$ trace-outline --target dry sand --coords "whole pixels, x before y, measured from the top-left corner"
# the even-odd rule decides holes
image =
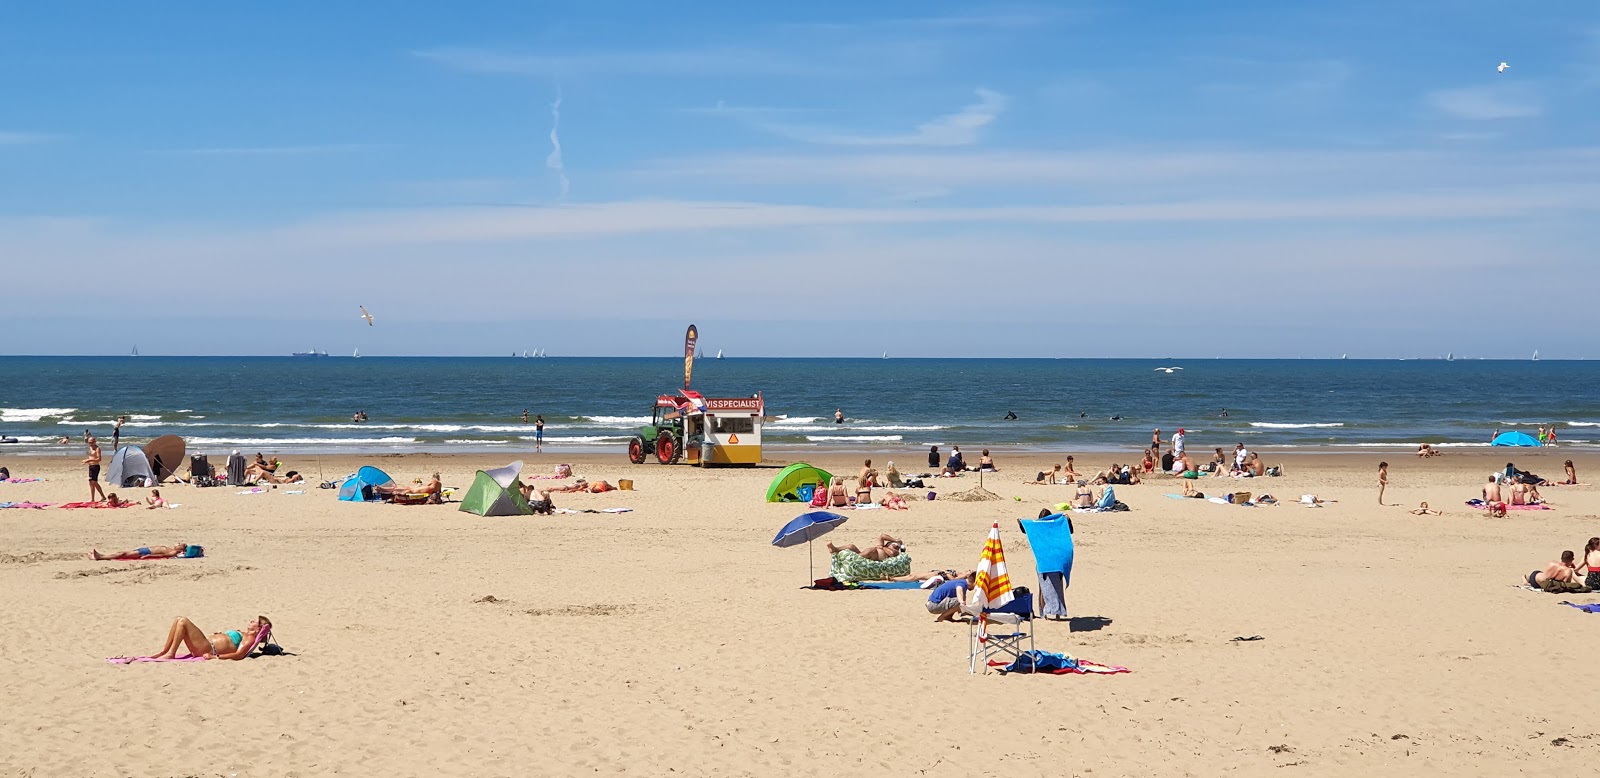
[[[772,548],[771,537],[799,508],[760,501],[774,469],[714,470],[626,464],[621,454],[528,456],[530,474],[569,460],[589,478],[633,478],[637,492],[557,497],[563,507],[633,507],[633,513],[483,519],[446,507],[336,503],[332,491],[239,495],[235,489],[164,488],[179,510],[0,510],[0,773],[32,776],[325,775],[1140,775],[1517,774],[1551,766],[1580,769],[1600,760],[1600,725],[1589,724],[1600,617],[1556,604],[1563,598],[1514,588],[1520,576],[1600,532],[1600,493],[1588,486],[1547,489],[1558,510],[1493,520],[1461,504],[1505,455],[1453,453],[1435,460],[1393,455],[1389,508],[1375,503],[1375,456],[1267,456],[1288,474],[1245,486],[1293,500],[1306,491],[1339,501],[1325,508],[1239,507],[1166,499],[1175,481],[1117,488],[1133,512],[1075,517],[1079,550],[1068,603],[1074,622],[1037,624],[1039,647],[1134,670],[1109,677],[968,675],[966,626],[933,623],[918,591],[807,592],[806,550]],[[1032,584],[1032,559],[1014,522],[1070,491],[1019,483],[1055,457],[1011,454],[985,482],[1005,503],[914,502],[909,512],[859,511],[833,537],[862,544],[884,531],[906,538],[918,569],[974,566],[991,521],[1000,520],[1015,582]],[[272,617],[289,656],[190,664],[108,666],[103,657],[154,651],[174,616],[187,615],[208,631],[241,627],[258,612]],[[77,501],[86,491],[73,455],[10,460],[15,475],[44,475],[46,483],[0,485],[0,500]],[[404,480],[441,468],[447,484],[466,486],[475,467],[503,464],[503,458],[412,455],[371,459]],[[205,544],[207,557],[192,561],[88,562],[86,551],[182,541]],[[1519,455],[1521,466],[1557,476],[1563,452]],[[853,473],[860,457],[831,456],[818,463]],[[1407,514],[1422,499],[1446,512],[1439,518]],[[348,473],[358,461],[326,459],[325,472]],[[940,487],[969,489],[972,476]]]

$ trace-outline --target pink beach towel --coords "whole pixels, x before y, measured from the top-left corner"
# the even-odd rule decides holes
[[[41,509],[50,507],[54,504],[48,503],[22,502],[6,502],[0,504],[0,509],[8,509],[12,508],[21,509]]]
[[[208,657],[186,654],[172,658],[140,657],[112,657],[105,659],[109,663],[123,665],[137,663],[190,662],[197,661],[206,661]],[[254,652],[271,636],[271,626],[259,631],[246,656]]]
[[[109,509],[113,507],[102,502],[74,502],[60,505],[59,508],[66,509]],[[137,503],[125,502],[114,507],[118,508],[127,508],[134,507]]]
[[[11,478],[0,482],[1,483],[17,484],[39,482],[45,480],[41,478]]]

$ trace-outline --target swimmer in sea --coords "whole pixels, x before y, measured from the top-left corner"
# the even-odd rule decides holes
[[[1008,411],[1003,420],[1018,420],[1019,417],[1013,412]]]
[[[1226,408],[1222,408],[1219,414],[1219,418],[1228,418],[1229,414]]]

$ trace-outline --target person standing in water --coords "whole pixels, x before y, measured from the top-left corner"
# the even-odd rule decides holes
[[[542,414],[535,416],[535,435],[536,451],[542,451],[542,442],[545,423]]]
[[[1379,487],[1378,500],[1380,505],[1384,504],[1383,499],[1384,493],[1388,483],[1388,462],[1380,462],[1378,474]]]
[[[99,477],[101,469],[102,453],[96,439],[92,435],[85,438],[88,449],[86,458],[81,462],[88,466],[88,477],[90,492],[90,501],[93,502],[106,500],[106,496],[99,482]]]
[[[521,422],[524,424],[528,424],[530,419],[529,410],[525,408],[521,414]]]
[[[840,424],[844,423],[845,418],[841,408],[836,410],[834,419],[836,424]]]
[[[115,422],[113,430],[113,453],[120,447],[120,430],[127,420],[126,416],[119,415]]]

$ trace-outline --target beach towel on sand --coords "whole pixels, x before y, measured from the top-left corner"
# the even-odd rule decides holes
[[[104,503],[96,502],[74,502],[60,505],[59,507],[63,509],[108,509],[113,507]],[[127,508],[134,507],[135,503],[129,502],[124,502],[114,507],[119,508]]]
[[[831,576],[842,582],[875,581],[909,575],[911,562],[909,554],[903,552],[887,560],[879,561],[870,560],[853,551],[841,550],[833,555],[830,571]]]
[[[41,478],[31,477],[33,478],[11,478],[0,481],[0,483],[17,484],[39,482],[44,480]]]
[[[1034,650],[1023,652],[1016,660],[1008,664],[1001,661],[991,660],[989,664],[1003,674],[1013,673],[1068,674],[1116,674],[1132,672],[1127,668],[1118,666],[1109,666],[1078,659],[1064,654]]]
[[[0,502],[0,509],[41,509],[51,507],[52,503],[22,502]]]
[[[1587,613],[1600,613],[1600,603],[1593,603],[1579,604],[1566,601],[1562,601],[1560,604],[1571,606]]]

